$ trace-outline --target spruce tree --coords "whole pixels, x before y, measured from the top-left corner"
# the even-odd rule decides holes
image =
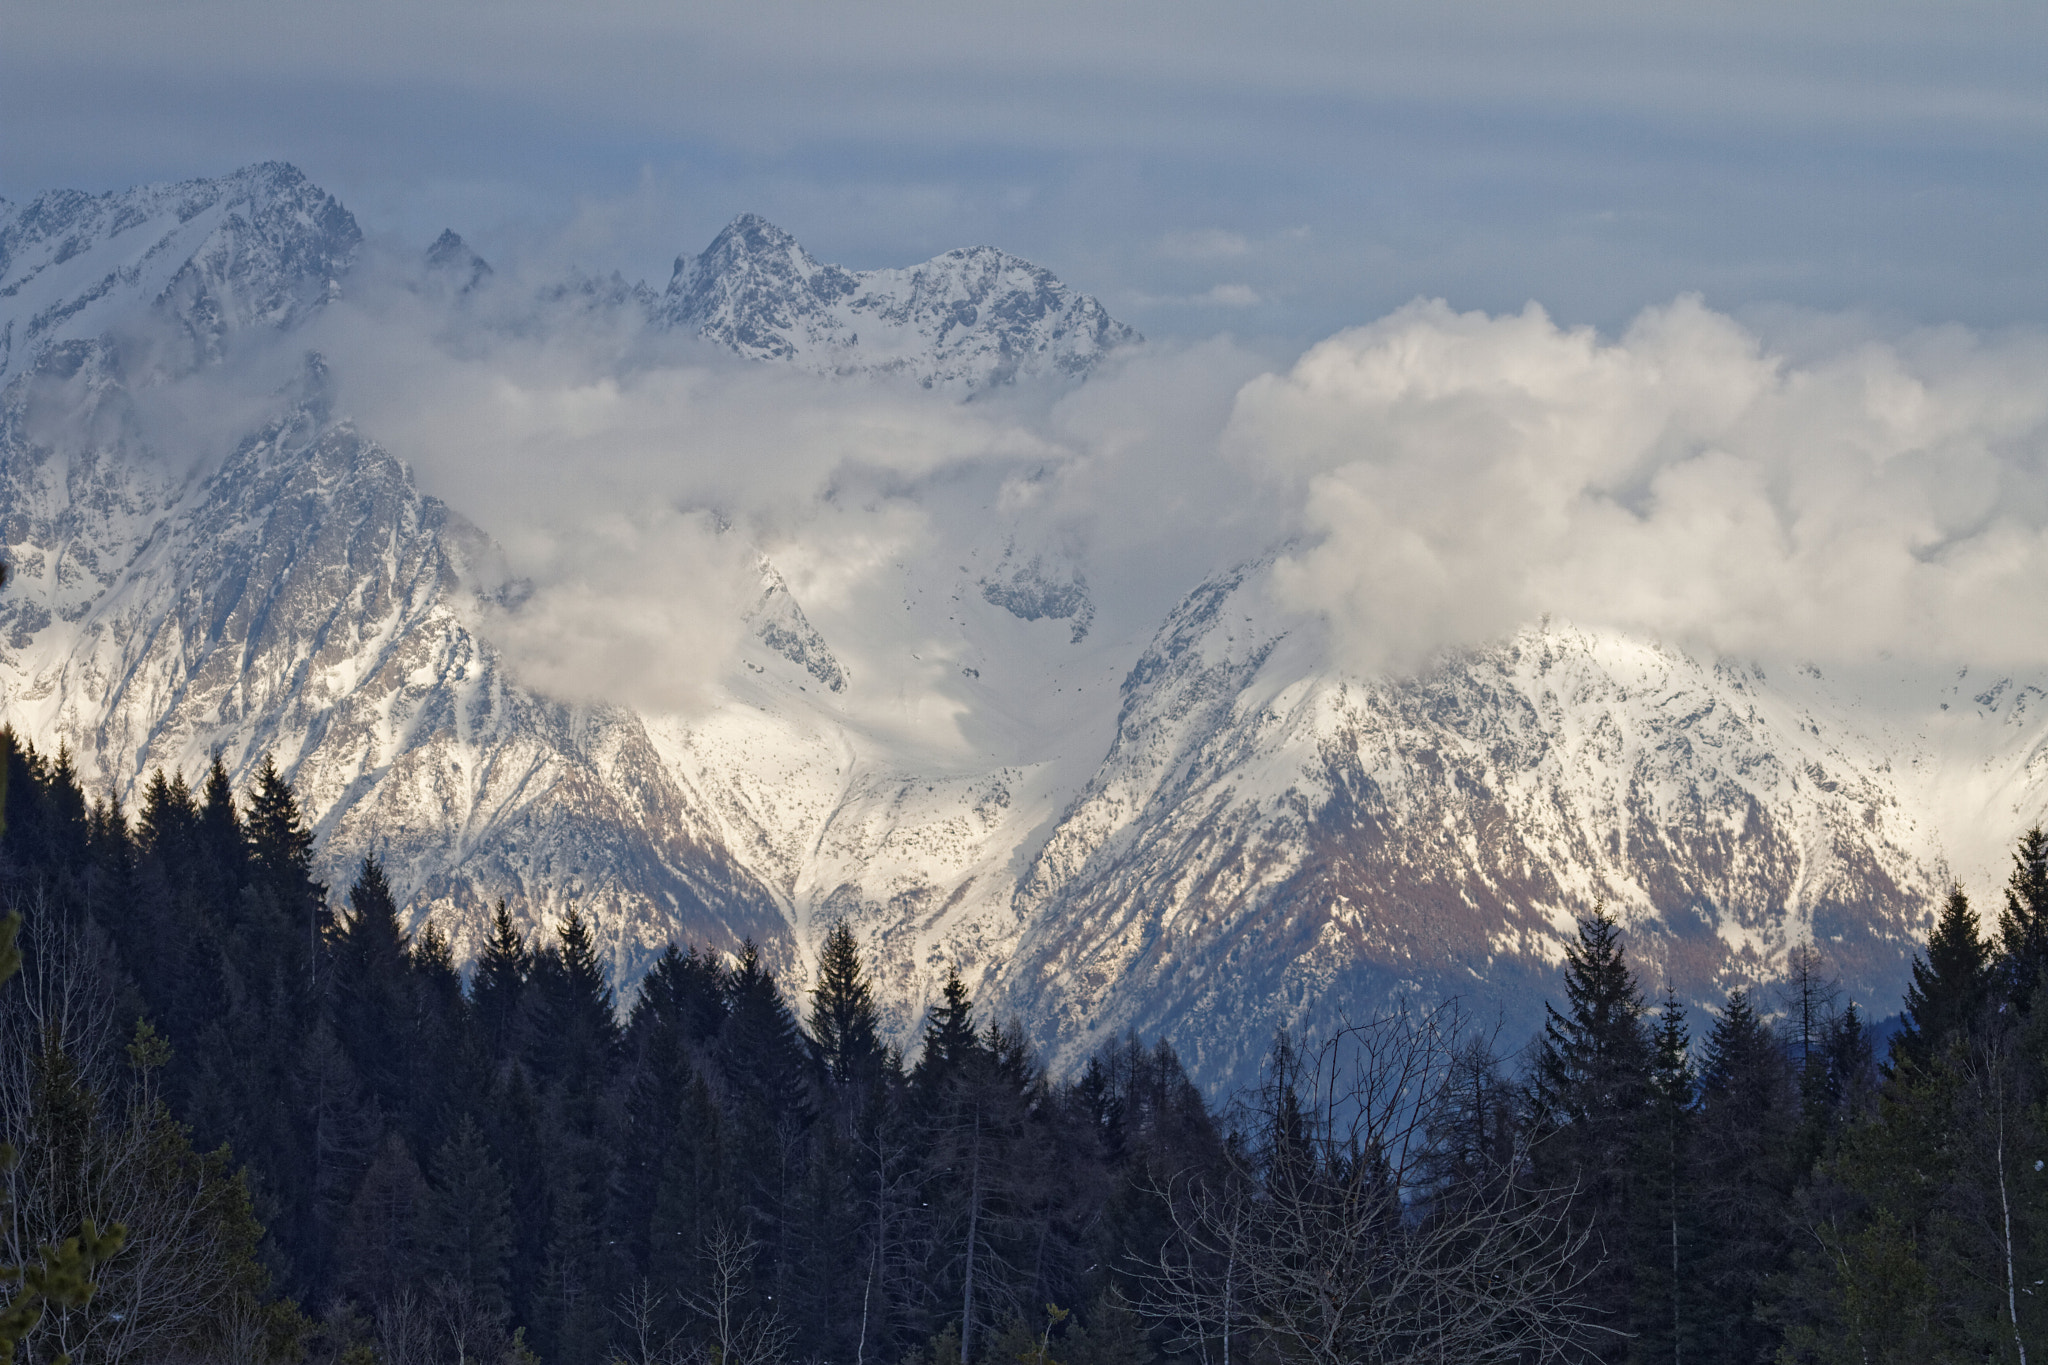
[[[514,1249],[511,1195],[502,1170],[474,1118],[465,1112],[433,1160],[433,1186],[423,1213],[419,1242],[433,1273],[456,1287],[493,1323],[502,1324],[509,1314],[509,1271]]]
[[[1641,1157],[1646,1208],[1643,1221],[1655,1231],[1643,1240],[1644,1252],[1637,1281],[1638,1355],[1645,1360],[1701,1359],[1701,1302],[1697,1292],[1701,1212],[1695,1183],[1696,1078],[1690,1058],[1690,1036],[1682,1003],[1667,989],[1652,1035],[1651,1111]]]
[[[1649,1256],[1657,1228],[1655,1199],[1639,1187],[1640,1156],[1656,1115],[1652,1103],[1653,1050],[1644,1021],[1645,1003],[1622,949],[1619,926],[1602,906],[1580,922],[1576,943],[1565,947],[1565,1012],[1546,1004],[1546,1022],[1533,1071],[1532,1104],[1538,1177],[1552,1189],[1576,1188],[1572,1218],[1589,1233],[1582,1262],[1587,1296],[1612,1345],[1601,1357],[1620,1358],[1620,1345],[1636,1328],[1636,1268]]]
[[[266,754],[249,801],[244,831],[255,876],[272,889],[281,905],[295,911],[302,908],[315,919],[309,926],[309,936],[316,938],[324,926],[326,887],[311,876],[313,833],[304,820],[295,792]]]
[[[841,918],[828,933],[820,955],[819,971],[809,1023],[811,1035],[830,1078],[844,1084],[865,1076],[880,1062],[883,1050],[879,1034],[879,1018],[856,939],[848,923]]]
[[[911,1074],[912,1084],[918,1092],[929,1097],[940,1094],[950,1079],[980,1056],[982,1048],[973,1016],[973,1005],[966,985],[955,968],[949,968],[940,1004],[930,1010],[922,1033],[920,1057]]]
[[[513,924],[505,899],[500,898],[493,913],[492,928],[477,961],[470,984],[470,1002],[474,1022],[488,1055],[497,1063],[508,1062],[523,1050],[520,1026],[525,988],[532,969],[532,956],[524,939]]]
[[[1923,954],[1914,957],[1904,1017],[1890,1049],[1894,1064],[1926,1066],[1945,1049],[1950,1040],[1968,1032],[1985,1008],[1992,985],[1991,947],[1980,937],[1977,917],[1960,885],[1952,887]],[[2024,939],[2025,931],[2015,926],[2015,938]]]
[[[232,906],[247,879],[249,854],[244,826],[234,798],[231,782],[221,752],[214,752],[202,787],[195,836],[195,855],[199,863],[194,875],[194,894],[221,915]]]
[[[409,1070],[417,1055],[417,1040],[410,1036],[415,1014],[407,936],[399,922],[397,908],[380,862],[366,857],[347,896],[351,911],[334,935],[332,996],[336,1033],[359,1075],[388,1115],[404,1115],[411,1109]]]
[[[400,1134],[389,1132],[351,1201],[336,1248],[339,1288],[367,1304],[393,1305],[402,1291],[413,1288],[425,1267],[419,1236],[430,1193],[413,1156]]]
[[[1699,1129],[1701,1195],[1709,1241],[1699,1280],[1711,1314],[1704,1323],[1707,1359],[1735,1362],[1771,1358],[1777,1335],[1758,1313],[1768,1281],[1790,1267],[1793,1248],[1790,1214],[1799,1171],[1795,1161],[1795,1139],[1800,1117],[1794,1074],[1784,1050],[1742,989],[1732,993],[1708,1040],[1701,1075],[1702,1108]]]
[[[2005,906],[2000,916],[1996,968],[2004,996],[2023,1012],[2030,1006],[2043,970],[2048,968],[2048,832],[2037,824],[2022,835],[2013,856],[2014,866],[2005,889]]]
[[[702,953],[693,945],[685,954],[670,942],[644,979],[635,1012],[646,1010],[671,1022],[685,1041],[698,1045],[713,1040],[723,1028],[728,1006],[725,972],[710,952]]]

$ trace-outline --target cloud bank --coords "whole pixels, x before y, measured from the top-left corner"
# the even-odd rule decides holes
[[[503,548],[507,580],[483,626],[526,683],[564,700],[621,702],[654,711],[696,711],[714,700],[747,634],[740,615],[760,593],[765,556],[870,696],[930,686],[945,646],[904,615],[903,594],[1039,557],[1090,585],[1096,642],[1140,642],[1180,595],[1226,556],[1257,554],[1284,511],[1258,474],[1217,457],[1216,440],[1237,387],[1268,364],[1229,341],[1147,349],[1119,360],[1078,390],[1018,389],[965,403],[900,382],[817,376],[737,359],[695,339],[648,333],[636,309],[593,307],[579,295],[549,303],[530,281],[510,280],[492,298],[452,309],[393,268],[368,276],[305,336],[336,375],[336,411],[412,465],[419,485],[475,522]]]
[[[1995,664],[2048,664],[2048,486],[2048,339],[2034,331],[1990,337],[1947,328],[1880,340],[1843,327],[1824,351],[1794,359],[1693,297],[1643,312],[1617,341],[1556,324],[1538,307],[1494,317],[1424,301],[1316,345],[1285,373],[1257,377],[1239,392],[1221,444],[1230,458],[1289,489],[1312,545],[1280,562],[1275,590],[1287,606],[1328,616],[1346,664],[1364,671],[1417,668],[1439,650],[1489,640],[1543,614],[1660,638],[1712,654],[1862,661],[1882,656]]]

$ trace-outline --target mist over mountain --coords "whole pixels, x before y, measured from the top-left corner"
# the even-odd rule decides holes
[[[832,923],[855,928],[904,1039],[950,966],[1065,1064],[1123,1029],[1170,1033],[1205,1084],[1243,1076],[1279,1025],[1318,1028],[1407,991],[1530,1018],[1580,914],[1604,899],[1657,977],[1695,1000],[1772,975],[1809,938],[1858,1000],[1889,1003],[1949,881],[1988,886],[2010,841],[2044,806],[2044,351],[2036,336],[1862,335],[1799,357],[1690,299],[1647,311],[1622,338],[1422,303],[1322,343],[1282,372],[1229,343],[1157,348],[1045,269],[982,246],[895,271],[822,265],[781,228],[744,214],[658,288],[613,276],[493,268],[453,231],[409,254],[366,243],[347,208],[274,162],[215,180],[0,205],[0,552],[17,571],[0,603],[0,709],[40,749],[68,745],[91,792],[129,805],[157,767],[195,774],[218,749],[241,782],[271,753],[317,820],[320,867],[335,886],[375,853],[414,925],[433,919],[470,956],[500,895],[529,928],[580,905],[621,988],[672,938],[729,951],[748,938],[796,986]]]

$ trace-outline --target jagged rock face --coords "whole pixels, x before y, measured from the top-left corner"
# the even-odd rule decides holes
[[[70,744],[94,792],[132,802],[156,766],[196,772],[218,746],[240,779],[271,751],[317,819],[322,875],[344,885],[365,854],[383,857],[417,924],[431,914],[467,954],[501,894],[529,927],[554,921],[572,898],[589,911],[623,988],[671,936],[728,949],[751,936],[799,987],[812,944],[841,916],[864,937],[896,1035],[907,1042],[937,979],[959,964],[991,1014],[1017,1013],[1064,1065],[1122,1028],[1171,1033],[1208,1083],[1243,1077],[1278,1025],[1315,1028],[1408,991],[1530,1020],[1579,913],[1603,897],[1623,918],[1646,981],[1701,1001],[1770,973],[1809,932],[1860,1001],[1888,1010],[1965,829],[1997,844],[2041,814],[2048,762],[2041,688],[2027,679],[1965,679],[1875,712],[1852,685],[1813,672],[1699,661],[1668,647],[1546,624],[1402,682],[1336,670],[1316,627],[1272,606],[1269,557],[1198,584],[1147,641],[1102,641],[1080,563],[1010,545],[979,565],[906,565],[901,607],[955,643],[959,694],[1049,734],[1036,750],[946,763],[854,719],[863,686],[770,562],[742,612],[743,653],[716,706],[690,718],[553,702],[520,687],[489,640],[506,598],[488,534],[419,492],[404,462],[331,409],[319,360],[224,461],[195,469],[157,448],[131,392],[236,344],[300,345],[292,330],[341,288],[358,235],[344,211],[288,168],[258,167],[226,179],[102,197],[50,195],[0,218],[12,378],[0,393],[0,544],[19,575],[0,602],[0,712],[39,745]],[[746,355],[833,370],[883,370],[970,395],[1007,378],[1071,381],[1130,333],[1038,270],[991,252],[958,252],[909,271],[855,273],[819,265],[768,224],[744,218],[679,273],[661,301],[621,281],[575,295],[592,307],[654,310]],[[426,262],[428,302],[501,286],[452,233]],[[190,342],[182,356],[131,344],[143,323]]]
[[[792,961],[788,932],[768,893],[728,856],[699,795],[676,782],[635,714],[614,708],[574,709],[533,697],[513,684],[477,628],[478,604],[464,568],[489,548],[476,530],[415,489],[404,465],[325,410],[317,367],[284,413],[206,478],[152,480],[149,459],[113,448],[82,461],[29,440],[24,385],[0,422],[0,501],[11,510],[6,537],[21,577],[0,609],[9,722],[71,744],[83,769],[130,801],[156,767],[196,773],[219,746],[239,773],[273,753],[318,821],[323,873],[344,884],[362,855],[385,858],[417,921],[439,911],[465,953],[475,947],[490,901],[508,895],[529,924],[554,917],[573,899],[589,909],[620,978],[629,980],[675,934],[732,949],[750,935],[778,962]],[[119,404],[100,350],[81,357],[70,380]]]
[[[425,259],[430,274],[453,288],[457,293],[466,293],[483,285],[494,273],[493,268],[451,229],[446,229],[428,249]]]
[[[145,187],[95,196],[69,190],[45,194],[25,206],[0,203],[0,383],[27,371],[43,349],[54,342],[95,340],[112,327],[136,325],[138,303],[169,324],[188,365],[218,359],[231,334],[249,327],[287,327],[332,296],[362,240],[356,221],[336,200],[284,163],[263,163],[224,178]]]
[[[1019,885],[1020,944],[1005,996],[1073,1059],[1124,1028],[1169,1029],[1205,1076],[1247,1076],[1273,1027],[1313,1028],[1411,996],[1428,1002],[1453,996],[1526,1027],[1584,908],[1603,899],[1624,919],[1646,985],[1668,983],[1694,1001],[1774,976],[1786,951],[1812,934],[1855,999],[1890,1005],[1947,878],[1940,841],[1900,800],[1895,771],[1914,757],[1859,721],[1814,675],[1770,680],[1755,666],[1707,666],[1675,650],[1545,624],[1407,682],[1360,680],[1327,671],[1315,644],[1267,622],[1258,563],[1211,581],[1182,604],[1130,675],[1112,750]],[[2038,745],[2037,725],[1990,736],[1993,745]]]
[[[738,218],[695,258],[680,258],[655,316],[663,326],[693,330],[750,358],[783,361],[825,373],[904,374],[922,385],[969,393],[1029,377],[1083,378],[1111,349],[1140,340],[1134,330],[1112,318],[1093,297],[1075,294],[1046,270],[988,247],[957,250],[905,270],[851,271],[816,261],[789,234],[751,213]]]

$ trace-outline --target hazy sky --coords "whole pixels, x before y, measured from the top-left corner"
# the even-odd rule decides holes
[[[825,258],[860,267],[908,263],[952,246],[988,242],[1039,260],[1155,337],[1238,333],[1297,347],[1426,295],[1501,314],[1538,299],[1556,319],[1617,332],[1642,308],[1693,290],[1722,311],[1773,303],[1981,327],[2048,320],[2048,8],[2035,0],[1653,3],[1035,0],[1028,4],[870,2],[610,3],[5,0],[0,14],[0,197],[215,174],[256,159],[288,158],[342,197],[369,229],[423,242],[451,224],[489,254],[554,253],[657,280],[738,211],[764,212]]]

